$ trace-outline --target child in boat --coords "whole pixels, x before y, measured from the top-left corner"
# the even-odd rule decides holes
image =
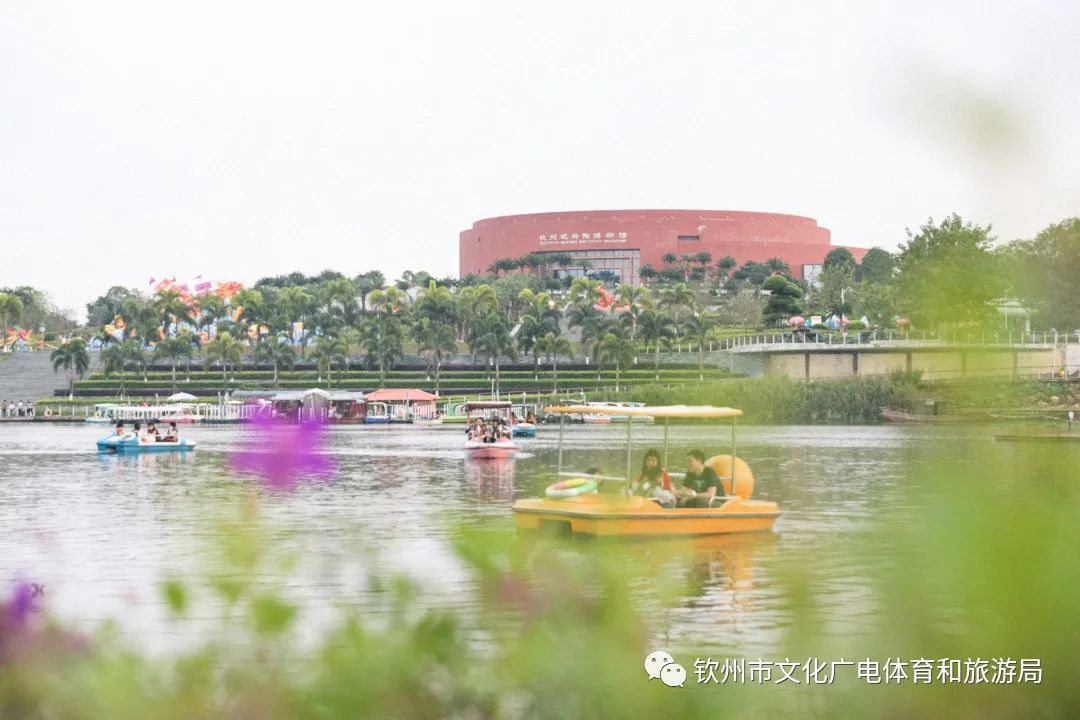
[[[721,484],[719,477],[713,468],[705,464],[705,457],[702,451],[695,449],[688,452],[688,469],[683,479],[682,486],[676,491],[679,507],[690,507],[707,508],[713,498],[720,494]]]

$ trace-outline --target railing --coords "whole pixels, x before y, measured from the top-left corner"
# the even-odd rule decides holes
[[[871,331],[835,332],[810,330],[806,332],[790,332],[768,333],[728,338],[709,345],[709,350],[730,350],[740,347],[769,344],[866,345],[885,342],[892,343],[922,343],[976,345],[1058,345],[1068,343],[1080,343],[1080,332],[1060,333],[1055,331],[1006,333],[983,333],[976,335],[957,332],[940,334],[928,331],[914,331],[907,333],[892,331]]]

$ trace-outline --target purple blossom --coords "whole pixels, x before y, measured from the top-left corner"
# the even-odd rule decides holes
[[[325,442],[325,427],[316,421],[309,421],[298,424],[287,424],[277,423],[268,417],[260,415],[253,422],[257,434],[246,449],[232,454],[230,461],[234,471],[256,474],[269,489],[277,491],[291,491],[302,477],[327,478],[336,470],[336,463],[333,458],[320,452]]]

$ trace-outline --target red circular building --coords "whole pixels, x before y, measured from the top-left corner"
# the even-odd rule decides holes
[[[639,283],[640,267],[649,265],[658,270],[665,268],[664,256],[670,253],[677,256],[708,252],[715,262],[725,256],[733,256],[739,265],[748,261],[762,262],[775,257],[787,262],[794,277],[812,279],[831,248],[829,229],[819,227],[812,218],[784,214],[715,210],[599,210],[515,215],[478,220],[471,228],[460,233],[460,271],[462,275],[484,273],[499,259],[518,258],[531,253],[569,253],[576,259],[587,260],[592,271],[607,270],[615,274],[621,282]],[[866,249],[848,248],[859,261]]]

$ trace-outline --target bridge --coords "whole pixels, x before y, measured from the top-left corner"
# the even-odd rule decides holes
[[[736,372],[752,376],[781,375],[803,380],[857,376],[885,375],[897,371],[919,371],[927,381],[982,377],[1023,378],[1054,377],[1064,368],[1069,375],[1080,373],[1080,333],[1017,333],[1002,337],[936,337],[929,333],[903,335],[891,332],[829,333],[811,333],[784,332],[727,338],[706,355],[711,362]]]

